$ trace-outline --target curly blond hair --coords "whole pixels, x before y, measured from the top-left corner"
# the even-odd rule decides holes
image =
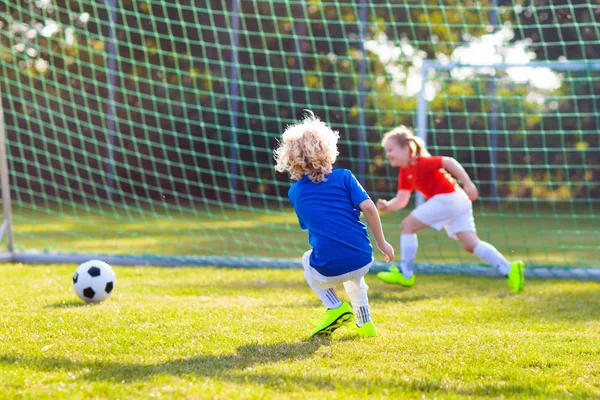
[[[279,172],[288,172],[292,180],[300,180],[305,174],[312,182],[319,183],[326,180],[326,175],[331,173],[338,154],[337,145],[339,137],[339,132],[333,130],[311,112],[309,111],[305,117],[298,123],[287,127],[278,146],[274,151],[274,156],[276,163],[275,169]]]

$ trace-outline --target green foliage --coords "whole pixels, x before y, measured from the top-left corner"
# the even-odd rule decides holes
[[[173,150],[197,152],[193,137],[209,138],[202,152],[227,158],[231,124],[232,85],[238,84],[243,118],[239,118],[237,138],[242,162],[255,163],[248,173],[274,178],[269,151],[256,152],[256,148],[271,148],[283,125],[297,118],[305,108],[313,109],[334,126],[343,126],[343,136],[350,140],[341,146],[340,166],[352,167],[355,161],[350,141],[360,137],[363,129],[370,144],[369,159],[375,158],[382,131],[398,124],[414,125],[415,97],[394,91],[394,78],[387,73],[377,54],[362,51],[362,41],[385,34],[392,45],[407,44],[424,58],[449,57],[455,49],[495,29],[490,24],[491,5],[473,1],[411,0],[398,5],[379,0],[366,4],[365,37],[361,37],[361,3],[262,1],[241,1],[239,43],[235,49],[239,63],[237,82],[231,81],[234,49],[233,16],[229,0],[211,0],[205,8],[186,3],[169,4],[159,1],[123,1],[112,11],[102,2],[56,0],[51,3],[18,1],[0,6],[0,23],[8,28],[0,36],[3,89],[11,98],[7,116],[9,140],[20,142],[17,126],[26,125],[35,133],[48,131],[40,121],[50,121],[58,136],[76,132],[89,141],[103,143],[107,131],[108,57],[110,11],[116,12],[116,50],[117,60],[115,103],[116,133],[115,160],[124,167],[115,169],[118,175],[127,174],[126,165],[140,165],[132,177],[160,188],[168,183],[163,179],[146,175],[149,163],[128,151],[134,141],[138,151],[153,153],[156,158],[174,158]],[[498,26],[512,24],[516,40],[531,39],[538,59],[597,59],[598,13],[585,1],[537,2],[499,1]],[[498,100],[504,112],[503,132],[540,131],[557,124],[567,137],[539,135],[527,141],[531,146],[543,140],[550,147],[571,148],[581,142],[592,149],[598,146],[597,129],[598,100],[585,100],[598,91],[598,78],[592,76],[575,87],[567,80],[561,90],[574,96],[556,94],[556,116],[538,117],[522,96],[534,89],[521,84],[501,88]],[[458,142],[462,132],[489,132],[490,97],[477,78],[445,84],[430,106],[434,117],[429,127],[439,143]],[[466,162],[488,164],[488,138],[483,134],[468,140],[476,149],[467,158],[460,148],[453,154]],[[223,171],[217,183],[226,187],[227,161],[189,156],[182,157],[184,164],[196,164],[202,169]],[[573,174],[580,178],[590,172],[596,178],[600,171],[581,159],[581,153],[569,153],[567,163],[585,166]],[[276,193],[276,183],[256,182],[248,189],[271,195]],[[403,51],[396,64],[406,72],[413,66],[414,59]],[[518,156],[509,158],[518,166],[543,160]],[[165,139],[165,134],[174,138],[172,148],[152,145]],[[189,173],[180,165],[170,171],[178,177]],[[382,187],[381,179],[373,177],[366,186]],[[40,33],[54,23],[57,27],[49,37]],[[361,82],[365,82],[366,105],[361,105]],[[367,75],[362,79],[358,74],[365,59]],[[134,195],[136,188],[125,185],[120,190]],[[513,179],[513,174],[501,172],[500,180]],[[147,196],[158,197],[160,190],[151,190]],[[600,189],[591,187],[589,191],[595,196]],[[547,157],[555,163],[558,152]],[[45,104],[34,112],[32,105]],[[502,163],[510,156],[499,154]],[[381,173],[377,165],[369,170]],[[522,112],[523,119],[511,117]],[[27,115],[19,115],[22,107]]]

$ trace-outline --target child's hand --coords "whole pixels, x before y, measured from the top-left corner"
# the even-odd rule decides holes
[[[380,251],[385,254],[385,258],[386,262],[391,262],[394,258],[394,250],[392,246],[386,241],[384,241],[384,242],[380,244],[378,242],[377,246]]]
[[[377,209],[381,211],[386,211],[387,209],[387,201],[382,199],[378,199],[377,202]]]
[[[464,190],[468,197],[471,201],[475,201],[478,197],[478,191],[475,185],[471,182],[464,185]]]

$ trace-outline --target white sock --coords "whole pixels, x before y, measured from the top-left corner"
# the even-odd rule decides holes
[[[334,288],[330,288],[326,290],[322,290],[317,293],[325,306],[329,309],[334,309],[339,307],[342,303],[338,297],[336,292]]]
[[[351,301],[358,327],[362,326],[367,322],[371,321],[367,292],[368,287],[363,276],[358,281],[355,279],[344,282],[344,287]]]
[[[369,304],[358,308],[355,312],[355,316],[357,321],[357,325],[358,327],[362,327],[365,323],[371,321],[370,310]]]
[[[503,275],[507,275],[511,269],[511,265],[501,253],[492,245],[481,240],[475,248],[473,252],[474,255],[485,261],[495,268]]]
[[[401,259],[400,268],[403,275],[407,278],[411,278],[414,273],[414,261],[416,257],[418,246],[417,234],[402,234],[400,242],[401,254]]]

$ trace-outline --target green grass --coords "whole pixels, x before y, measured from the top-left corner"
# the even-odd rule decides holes
[[[113,296],[100,305],[85,305],[75,297],[69,280],[76,266],[31,266],[0,264],[0,398],[16,399],[158,398],[168,399],[233,398],[450,398],[480,397],[497,398],[600,398],[600,291],[597,283],[561,281],[529,281],[524,294],[512,295],[502,279],[437,276],[420,276],[414,289],[404,290],[377,282],[374,276],[368,275],[372,312],[381,335],[373,339],[358,339],[350,329],[342,329],[330,340],[304,340],[316,321],[324,310],[305,282],[301,271],[263,270],[136,268],[116,267],[117,285]]]
[[[51,207],[37,210],[18,208],[14,209],[15,241],[18,250],[115,254],[210,255],[218,256],[298,258],[308,248],[307,233],[298,227],[297,220],[292,210],[274,210],[268,213],[263,210],[234,210],[225,208],[160,210],[105,210],[98,208],[61,210]],[[589,210],[583,207],[578,214],[573,210],[504,205],[496,209],[485,209],[477,205],[475,219],[480,237],[493,244],[510,259],[523,259],[530,265],[598,266],[599,253],[597,244],[600,240],[599,219]],[[419,251],[417,262],[473,264],[481,261],[463,251],[457,243],[447,237],[446,233],[429,229],[419,233]],[[399,251],[400,222],[411,210],[404,210],[396,213],[383,213],[382,220],[388,241]],[[376,258],[382,262],[383,257],[376,251]]]

